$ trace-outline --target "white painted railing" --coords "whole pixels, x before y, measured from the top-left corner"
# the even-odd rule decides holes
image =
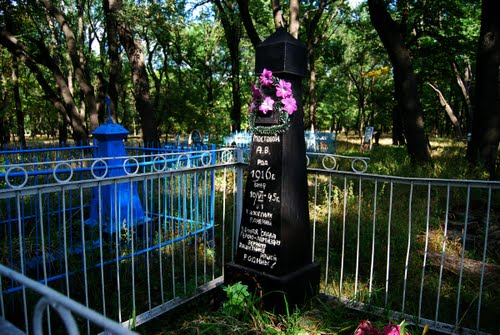
[[[32,324],[33,334],[44,334],[45,326],[43,320],[44,316],[50,317],[50,310],[54,310],[60,318],[67,334],[79,334],[79,328],[75,320],[74,313],[86,320],[89,328],[91,323],[109,334],[124,335],[132,335],[136,333],[111,320],[62,294],[49,287],[39,283],[5,266],[0,264],[0,278],[3,279],[7,278],[22,285],[23,299],[26,299],[26,290],[38,294],[40,298],[35,306],[32,318]],[[9,307],[5,305],[4,301],[2,298],[0,301],[2,315],[0,317],[0,322],[4,328],[0,328],[6,331],[5,334],[23,332],[11,324],[7,324],[5,318],[5,309]],[[27,300],[23,303],[24,311],[25,325],[28,325]],[[28,326],[25,333],[29,333]]]
[[[162,154],[138,162],[148,162],[149,169],[130,169],[122,177],[54,180],[46,185],[33,185],[0,190],[0,263],[57,291],[91,309],[126,326],[139,325],[221,284],[223,280],[225,262],[234,259],[244,186],[244,169],[249,153],[238,149],[225,149],[201,154],[204,164],[186,164],[179,153],[177,168],[169,168]],[[313,234],[313,260],[321,265],[322,292],[336,296],[357,308],[369,307],[374,311],[391,311],[409,321],[450,333],[460,330],[475,332],[499,332],[495,320],[500,313],[498,288],[499,240],[500,184],[496,182],[404,178],[369,174],[369,160],[363,157],[308,153],[308,176],[311,227]],[[100,213],[105,202],[102,191],[107,187],[118,191],[121,184],[138,191],[146,220],[134,226],[112,221],[118,234],[105,229],[108,218],[104,218],[95,226],[87,225],[92,195],[96,189]],[[24,312],[13,317],[12,310],[23,311],[34,303],[28,293],[25,299],[22,284],[3,278],[1,292],[5,310],[3,315],[25,331],[31,323]],[[112,199],[119,199],[120,193],[115,191],[106,193]],[[120,211],[116,205],[110,213]]]
[[[500,313],[500,293],[497,286],[500,279],[500,233],[500,183],[483,181],[406,178],[314,169],[309,169],[310,193],[313,199],[310,204],[311,220],[313,224],[313,258],[323,266],[323,283],[325,292],[341,298],[354,306],[384,313],[394,311],[394,315],[423,326],[427,324],[443,332],[452,333],[459,331],[496,333],[499,328],[495,320]]]
[[[116,176],[103,178],[95,173],[87,173],[84,178],[76,178],[73,162],[56,162],[64,165],[68,171],[65,178],[48,179],[37,183],[25,183],[27,166],[19,165],[5,170],[21,172],[20,184],[6,181],[8,188],[0,190],[0,263],[16,270],[24,276],[55,289],[70,298],[128,327],[137,326],[213,287],[222,283],[225,241],[220,230],[234,223],[236,210],[235,182],[238,166],[234,149],[192,153],[179,153],[176,157],[161,155],[142,157],[136,167]],[[1,297],[6,303],[5,316],[25,332],[31,327],[26,307],[34,303],[29,295],[25,298],[23,286],[18,282],[3,278]],[[93,166],[98,161],[104,170],[126,168],[119,166],[108,166],[106,160],[96,159],[85,165]],[[137,217],[136,203],[135,193],[139,201],[141,216]]]

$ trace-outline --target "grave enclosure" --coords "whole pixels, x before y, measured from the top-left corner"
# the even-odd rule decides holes
[[[0,165],[0,227],[2,234],[0,253],[1,264],[17,270],[24,276],[53,289],[63,291],[67,296],[120,322],[129,319],[131,310],[136,310],[139,324],[153,317],[151,299],[147,305],[148,314],[144,314],[144,301],[140,297],[154,285],[161,285],[160,301],[169,300],[187,289],[187,272],[181,275],[182,280],[167,281],[157,275],[180,270],[183,264],[173,258],[179,253],[184,256],[192,253],[202,279],[197,277],[194,282],[206,280],[209,263],[206,250],[214,247],[214,242],[215,170],[207,171],[223,160],[221,151],[199,145],[188,148],[163,146],[146,148],[126,145],[123,140],[129,131],[109,120],[94,131],[97,144],[58,148],[48,146],[18,150],[5,150],[0,152],[0,158],[5,165]],[[33,294],[25,294],[25,284],[1,276],[0,285],[2,315],[22,329],[32,328],[28,315],[35,304]],[[153,277],[152,268],[164,268]],[[57,319],[52,325],[62,329]],[[142,278],[149,278],[145,285]]]

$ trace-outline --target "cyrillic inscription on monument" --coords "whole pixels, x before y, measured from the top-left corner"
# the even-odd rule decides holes
[[[279,253],[281,242],[280,222],[281,218],[281,183],[282,135],[253,135],[252,152],[250,162],[250,168],[248,172],[244,210],[240,231],[237,256],[239,264],[246,265],[267,273],[275,273],[279,271]]]

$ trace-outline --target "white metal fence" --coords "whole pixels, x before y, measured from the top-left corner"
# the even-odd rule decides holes
[[[87,173],[85,178],[68,178],[74,165],[64,165],[66,177],[50,178],[48,183],[19,187],[12,180],[10,188],[0,190],[0,259],[2,264],[126,326],[141,324],[221,284],[225,262],[233,259],[243,194],[245,153],[237,148],[200,153],[197,157],[178,153],[176,165],[168,165],[166,155],[143,156],[139,159],[128,159],[122,168],[128,169],[125,175],[102,179],[99,173]],[[496,320],[500,314],[499,269],[499,237],[500,183],[490,182],[400,178],[369,174],[367,159],[330,155],[308,154],[310,219],[313,232],[313,260],[322,266],[321,292],[340,297],[352,306],[385,313],[391,311],[410,321],[451,333],[459,329],[477,332],[498,333]],[[2,316],[26,332],[32,323],[30,311],[36,299],[25,293],[20,283],[3,276],[1,283]],[[144,213],[143,220],[134,219],[134,198],[129,196],[125,206],[117,206],[126,192],[138,195]],[[107,164],[96,158],[78,166],[94,167],[96,172]],[[89,224],[93,199],[97,199],[97,224]],[[22,184],[25,173],[17,166],[15,171],[18,185]],[[90,334],[93,328],[84,322],[82,327]]]
[[[21,274],[5,266],[0,264],[0,277],[6,278],[22,285],[23,295],[24,299],[28,291],[31,296],[38,294],[40,298],[34,307],[32,321],[32,327],[33,333],[37,335],[46,333],[44,329],[51,329],[50,320],[49,316],[47,325],[43,320],[45,312],[50,316],[50,310],[53,310],[58,316],[63,325],[62,332],[73,335],[80,333],[78,325],[75,319],[75,314],[86,321],[87,329],[91,329],[91,323],[94,331],[102,330],[109,334],[126,335],[138,334],[131,331],[119,324],[90,309],[60,293]],[[0,333],[7,335],[12,335],[24,333],[8,321],[4,319],[5,313],[5,305],[3,299],[0,299],[0,304],[2,312],[2,318],[0,318]],[[26,310],[28,306],[27,302],[23,304],[25,316],[28,315]],[[29,334],[29,327],[25,332]]]
[[[500,315],[500,213],[500,183],[492,182],[404,178],[346,172],[327,172],[311,168],[309,176],[310,186],[310,208],[314,229],[313,258],[323,266],[323,291],[338,297],[358,308],[370,308],[381,313],[394,312],[395,316],[423,326],[427,324],[443,332],[452,333],[462,330],[477,332],[498,333],[500,329],[496,321]]]
[[[226,243],[224,237],[226,221],[236,222],[233,214],[237,196],[235,179],[237,166],[235,151],[231,149],[202,152],[179,153],[175,156],[157,155],[125,158],[117,167],[115,157],[109,160],[98,158],[72,162],[43,163],[57,171],[48,178],[37,178],[36,171],[47,171],[42,168],[28,170],[28,166],[2,167],[5,175],[4,189],[0,190],[0,259],[2,264],[36,281],[54,289],[111,319],[130,327],[138,325],[221,283]],[[24,331],[28,331],[32,322],[29,310],[34,304],[34,298],[25,293],[21,283],[2,277],[2,298],[6,307],[2,315]],[[104,177],[106,171],[111,169],[124,170],[113,177]],[[92,333],[91,329],[84,325],[88,333]]]

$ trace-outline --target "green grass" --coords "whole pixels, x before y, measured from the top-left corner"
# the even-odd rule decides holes
[[[161,316],[136,330],[142,334],[169,335],[179,334],[183,335],[206,334],[214,335],[225,334],[333,334],[343,335],[353,334],[361,321],[370,319],[374,326],[381,330],[384,326],[391,321],[387,316],[376,317],[371,314],[350,310],[345,305],[334,298],[323,295],[315,297],[301,308],[289,308],[284,314],[277,314],[270,311],[262,310],[259,306],[261,300],[251,297],[247,300],[248,304],[242,307],[240,313],[226,313],[223,304],[228,300],[225,293],[220,288],[205,295],[199,300],[180,307]],[[406,329],[412,334],[419,334],[423,331],[414,326],[410,326]]]

